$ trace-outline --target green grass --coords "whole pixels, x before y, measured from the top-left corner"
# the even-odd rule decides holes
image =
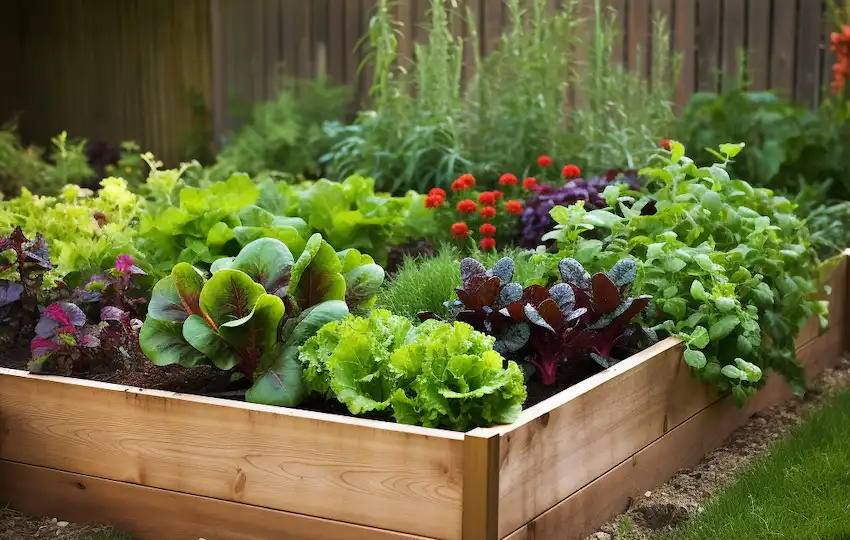
[[[463,257],[457,248],[451,246],[441,247],[436,256],[429,258],[406,258],[400,269],[393,279],[387,282],[379,292],[376,307],[387,309],[398,315],[406,316],[412,320],[418,320],[416,314],[423,311],[432,311],[444,315],[443,302],[455,298],[454,289],[460,285],[459,262]],[[485,253],[472,254],[489,269],[502,257],[512,257],[515,262],[515,272],[514,281],[525,283],[542,275],[543,271],[540,266],[529,261],[523,250],[512,249]]]
[[[666,537],[671,540],[721,540],[744,539],[845,540],[850,538],[850,391],[844,391],[809,416],[806,422],[789,438],[777,444],[768,456],[755,464],[707,505],[706,511],[680,529]]]
[[[85,535],[82,540],[133,540],[129,534],[113,530],[110,528],[93,533],[90,533]]]

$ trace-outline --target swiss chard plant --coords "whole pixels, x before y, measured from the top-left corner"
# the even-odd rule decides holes
[[[219,259],[212,264],[210,277],[188,263],[178,263],[154,288],[147,317],[140,335],[142,350],[157,365],[180,364],[189,367],[210,364],[221,370],[232,371],[254,381],[246,399],[260,403],[295,406],[305,395],[298,358],[298,347],[325,323],[345,317],[351,311],[365,311],[374,303],[375,294],[383,280],[383,270],[368,257],[352,249],[339,254],[317,233],[309,239],[297,259],[284,242],[271,238],[263,238],[250,242],[236,257]]]
[[[636,264],[630,259],[619,260],[608,273],[598,273],[592,276],[575,259],[567,258],[560,261],[559,270],[561,281],[548,288],[536,283],[525,287],[512,282],[514,266],[512,259],[502,258],[490,271],[473,258],[461,261],[461,287],[456,289],[458,299],[446,303],[447,310],[457,320],[469,323],[479,330],[496,336],[494,349],[504,354],[514,354],[534,366],[544,385],[556,383],[558,367],[564,362],[589,357],[605,369],[616,363],[613,353],[615,348],[632,348],[643,342],[655,340],[654,333],[633,323],[632,319],[644,310],[651,300],[650,296],[630,297],[628,293],[636,275]],[[424,313],[419,316],[424,319],[438,318],[435,313]]]
[[[510,361],[504,368],[504,358],[492,349],[493,338],[476,331],[469,325],[431,320],[415,327],[405,318],[377,309],[367,318],[352,316],[326,325],[302,346],[300,355],[306,381],[311,390],[339,400],[355,415],[373,411],[391,410],[397,422],[464,431],[473,427],[516,421],[526,397],[523,375],[516,363]]]
[[[794,338],[801,325],[815,314],[825,323],[826,303],[815,300],[819,267],[809,247],[809,235],[804,223],[794,213],[794,204],[764,188],[755,188],[743,180],[730,178],[726,166],[742,149],[743,145],[724,144],[715,152],[720,162],[700,169],[684,155],[683,145],[672,141],[669,153],[658,154],[642,175],[652,179],[651,195],[635,200],[630,197],[618,197],[615,188],[605,191],[611,208],[588,211],[581,205],[554,208],[551,213],[558,225],[546,237],[556,241],[561,253],[573,256],[589,269],[601,269],[628,255],[638,261],[636,289],[655,298],[648,315],[658,328],[682,339],[686,345],[685,360],[699,377],[716,382],[722,391],[731,391],[738,402],[742,402],[762,383],[762,371],[770,367],[785,376],[797,393],[803,390],[803,373],[795,357]],[[643,209],[652,203],[655,212],[644,216]],[[555,263],[556,256],[539,254]]]

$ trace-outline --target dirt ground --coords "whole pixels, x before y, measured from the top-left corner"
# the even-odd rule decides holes
[[[784,436],[804,419],[809,410],[837,391],[850,385],[850,361],[846,357],[837,368],[826,371],[812,386],[803,399],[797,398],[756,415],[745,425],[732,434],[722,446],[709,454],[694,468],[681,470],[669,481],[636,500],[628,511],[614,519],[589,536],[587,540],[650,540],[664,535],[691,516],[702,511],[702,504],[720,488],[728,483],[745,467],[755,459],[765,454],[772,443]]]
[[[0,508],[0,540],[23,540],[42,539],[65,540],[130,540],[129,536],[113,532],[110,527],[87,525],[77,525],[55,518],[29,518],[6,508]]]

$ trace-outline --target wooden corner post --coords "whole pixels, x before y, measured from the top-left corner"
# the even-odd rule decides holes
[[[500,436],[496,430],[486,429],[476,429],[465,434],[463,445],[463,481],[462,540],[498,540],[498,531]]]

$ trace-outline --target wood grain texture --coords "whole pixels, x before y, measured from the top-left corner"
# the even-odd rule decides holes
[[[781,0],[773,3],[773,23],[770,61],[771,65],[770,72],[770,87],[780,92],[784,97],[789,98],[793,97],[795,74],[796,27],[796,20],[797,14],[795,1]]]
[[[691,94],[696,90],[696,42],[695,38],[696,30],[696,0],[676,0],[674,6],[675,12],[673,34],[674,49],[680,54],[680,64],[679,77],[676,95],[676,102],[679,107],[684,107]]]
[[[50,377],[38,378],[16,370],[0,369],[0,459],[71,471],[82,474],[414,534],[446,539],[460,538],[463,453],[462,434],[310,412],[153,391],[73,379]]]
[[[476,429],[466,434],[464,440],[464,476],[465,488],[463,494],[463,540],[498,540],[498,516],[499,494],[499,455],[500,436],[488,430]]]
[[[770,34],[771,22],[770,14],[771,10],[771,0],[748,0],[747,7],[748,11],[747,28],[747,49],[748,53],[747,64],[752,90],[765,90],[769,89],[770,71],[770,52],[771,38]]]
[[[740,55],[745,52],[745,48],[747,25],[745,0],[736,0],[731,2],[727,1],[723,4],[722,29],[722,68],[723,72],[722,87],[724,91],[738,86],[738,79],[741,75],[739,68]]]
[[[696,34],[698,90],[703,91],[713,92],[718,90],[718,71],[721,46],[721,15],[722,7],[720,2],[702,0],[697,3],[697,16],[698,26]]]
[[[823,0],[799,0],[798,13],[798,34],[796,54],[796,69],[795,96],[796,100],[811,108],[816,107],[819,101],[820,88],[821,43],[823,24]]]
[[[0,460],[0,504],[32,516],[53,517],[69,521],[105,523],[130,533],[134,540],[196,540],[201,537],[210,540],[265,540],[276,538],[291,540],[358,540],[366,538],[378,540],[424,540],[423,537],[399,533],[191,495],[28,465]]]
[[[668,339],[523,412],[517,424],[492,429],[501,431],[500,525],[499,531],[501,538],[530,521],[684,421],[717,400],[716,390],[694,379],[681,359],[681,346],[676,339]]]
[[[626,510],[635,497],[664,483],[680,469],[694,466],[709,452],[716,448],[736,429],[748,421],[753,414],[788,400],[793,396],[784,381],[779,376],[772,376],[765,387],[761,390],[741,409],[727,396],[704,409],[538,517],[507,536],[505,540],[578,540],[591,533],[603,523]],[[806,369],[807,379],[815,378],[825,369],[838,363],[844,348],[844,328],[834,328],[798,351]]]

